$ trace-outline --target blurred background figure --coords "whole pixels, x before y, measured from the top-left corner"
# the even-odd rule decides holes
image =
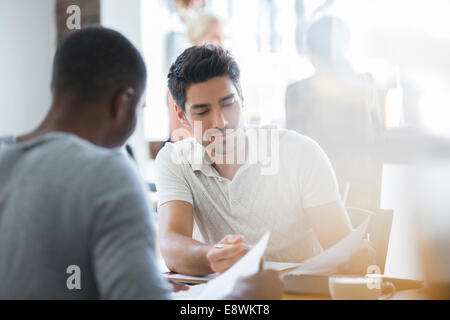
[[[170,19],[170,23],[172,27],[171,31],[166,36],[166,46],[165,50],[166,54],[165,69],[168,70],[173,61],[175,61],[176,57],[186,48],[191,45],[187,36],[187,30],[189,23],[197,18],[197,16],[203,12],[205,8],[205,0],[171,0],[170,3],[172,13]]]
[[[188,30],[187,32],[188,38],[191,44],[196,46],[206,44],[212,44],[217,45],[223,47],[224,38],[223,21],[219,17],[215,15],[210,13],[204,12],[194,19],[191,22],[188,26]]]
[[[379,208],[379,201],[381,177],[381,160],[377,160],[371,152],[371,146],[375,141],[381,129],[381,123],[378,106],[376,102],[376,92],[373,79],[369,73],[362,74],[355,71],[345,56],[350,43],[350,33],[345,23],[336,17],[325,16],[311,23],[306,35],[307,52],[310,60],[315,69],[315,74],[311,77],[292,84],[287,88],[286,97],[286,127],[308,136],[320,144],[327,154],[335,170],[341,193],[348,206],[374,210]]]

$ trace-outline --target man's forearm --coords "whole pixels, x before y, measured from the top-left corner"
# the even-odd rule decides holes
[[[167,267],[172,271],[179,273],[196,276],[200,276],[209,274],[213,272],[207,259],[206,256],[211,246],[195,240],[190,237],[175,233],[170,233],[161,237],[160,240],[161,251]]]

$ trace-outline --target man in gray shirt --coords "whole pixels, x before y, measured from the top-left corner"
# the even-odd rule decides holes
[[[118,149],[128,138],[135,129],[137,109],[141,107],[141,100],[145,86],[146,70],[141,56],[131,43],[117,32],[99,27],[89,27],[76,32],[63,41],[55,54],[51,87],[53,96],[52,106],[41,125],[30,133],[21,136],[0,139],[0,299],[170,299],[170,288],[161,277],[156,263],[155,232],[149,220],[149,208],[143,187],[136,173]],[[282,283],[274,272],[264,271],[239,283],[231,298],[275,299],[281,297]]]

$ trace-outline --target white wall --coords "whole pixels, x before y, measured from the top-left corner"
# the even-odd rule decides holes
[[[142,54],[141,29],[141,0],[129,0],[125,1],[121,0],[101,0],[100,6],[101,10],[101,24],[106,27],[111,28],[120,32],[130,40]],[[132,146],[141,171],[145,175],[149,161],[148,143],[145,141],[144,132],[144,126],[143,117],[141,116],[138,121],[137,127],[135,132],[129,141]]]
[[[35,127],[42,119],[50,106],[51,99],[50,88],[52,60],[56,45],[55,0],[33,0],[29,1],[1,0],[0,5],[0,129],[0,135],[22,133]]]

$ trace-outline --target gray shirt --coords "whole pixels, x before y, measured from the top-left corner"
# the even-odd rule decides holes
[[[118,149],[112,150],[98,147],[73,135],[64,133],[50,133],[19,144],[12,139],[0,139],[0,299],[163,299],[170,298],[168,287],[160,276],[155,253],[155,232],[150,221],[149,208],[143,187],[136,173]],[[81,289],[73,288],[78,278]]]

